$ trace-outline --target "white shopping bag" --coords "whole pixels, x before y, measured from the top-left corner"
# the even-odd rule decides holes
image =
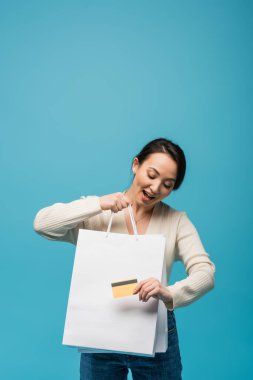
[[[139,282],[150,277],[155,277],[166,287],[165,245],[166,239],[164,235],[157,234],[151,235],[138,235],[132,212],[131,205],[129,211],[135,234],[133,235],[114,233],[110,232],[113,214],[112,212],[107,232],[94,231],[80,229],[77,244],[70,289],[62,344],[77,347],[82,352],[114,352],[150,356],[154,356],[156,352],[165,352],[167,348],[167,310],[163,302],[152,297],[146,302],[140,302],[138,294],[117,298],[113,297],[112,284],[135,279]]]

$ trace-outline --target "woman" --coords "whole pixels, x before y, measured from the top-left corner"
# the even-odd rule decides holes
[[[158,353],[153,357],[146,357],[135,355],[103,353],[81,353],[80,368],[80,379],[111,380],[120,380],[127,379],[127,373],[130,368],[134,380],[148,379],[157,380],[161,379],[176,380],[181,380],[182,365],[174,309],[190,304],[214,287],[214,280],[215,266],[204,249],[197,231],[185,212],[179,211],[161,201],[179,188],[185,176],[186,165],[185,156],[181,148],[170,140],[160,138],[149,142],[133,160],[132,167],[134,178],[129,188],[125,191],[102,196],[83,196],[78,200],[67,203],[58,203],[40,210],[37,214],[34,221],[34,228],[37,233],[50,240],[58,240],[76,244],[79,229],[82,228],[106,231],[112,210],[115,214],[110,232],[128,233],[133,234],[131,221],[128,211],[128,206],[131,202],[138,234],[148,234],[163,233],[167,236],[166,251],[166,263],[168,280],[174,260],[182,260],[188,276],[172,285],[165,287],[155,278],[148,278],[138,283],[134,293],[139,295],[140,302],[148,302],[150,297],[159,298],[165,305],[167,309],[168,325],[168,350],[164,353]]]

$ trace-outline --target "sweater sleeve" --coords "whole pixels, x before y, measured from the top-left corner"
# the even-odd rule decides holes
[[[68,203],[56,203],[40,210],[36,215],[33,224],[34,231],[43,237],[49,240],[65,241],[76,245],[79,228],[85,228],[85,221],[89,218],[103,212],[102,211],[98,196],[83,196],[79,199]]]
[[[165,304],[168,310],[173,310],[180,307],[186,306],[196,300],[209,291],[214,288],[214,275],[216,268],[203,246],[196,228],[190,220],[185,212],[181,212],[177,229],[176,240],[176,261],[181,260],[185,267],[188,277],[180,281],[175,282],[174,284],[168,287],[172,295],[173,302]]]

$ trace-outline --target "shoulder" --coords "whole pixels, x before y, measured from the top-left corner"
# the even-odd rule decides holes
[[[168,205],[163,202],[159,202],[161,203],[159,207],[161,212],[160,214],[161,216],[162,221],[165,225],[169,225],[169,227],[173,230],[177,232],[178,236],[182,236],[189,237],[194,235],[199,241],[199,238],[197,230],[194,223],[193,223],[191,219],[185,211],[179,210]]]
[[[187,214],[186,213],[185,211],[179,210],[161,201],[159,203],[158,209],[159,207],[160,212],[164,214],[164,216],[179,218],[183,215]]]
[[[178,224],[180,220],[183,216],[186,216],[186,212],[184,211],[179,210],[161,201],[160,201],[157,207],[159,217],[165,222],[169,222],[173,224],[178,225]]]

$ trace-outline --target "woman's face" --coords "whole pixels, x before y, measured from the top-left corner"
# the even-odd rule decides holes
[[[167,153],[153,153],[140,165],[137,157],[135,157],[133,165],[133,171],[135,175],[132,185],[133,194],[136,202],[140,205],[149,208],[153,208],[154,205],[169,195],[173,189],[177,174],[177,164]]]

